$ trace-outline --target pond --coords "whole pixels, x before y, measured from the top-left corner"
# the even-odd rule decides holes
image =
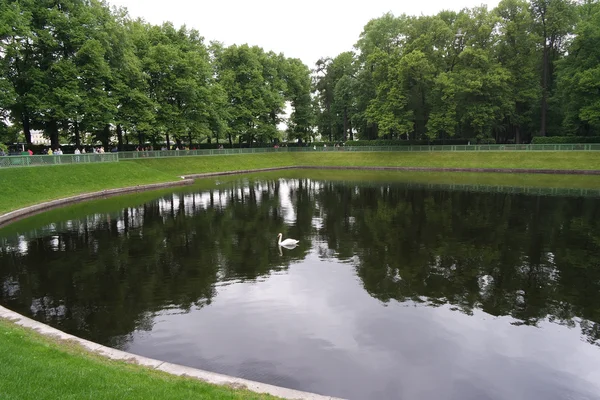
[[[77,336],[144,356],[295,389],[352,399],[600,399],[600,198],[514,194],[507,190],[472,191],[408,183],[389,173],[335,173],[291,171],[205,180],[189,188],[144,193],[89,202],[45,212],[0,229],[0,304]],[[301,241],[294,250],[278,247],[277,233]]]

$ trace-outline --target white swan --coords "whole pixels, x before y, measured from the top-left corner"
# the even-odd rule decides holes
[[[298,244],[300,242],[297,240],[293,239],[289,239],[289,238],[282,241],[282,233],[279,233],[278,236],[278,245],[286,247],[287,246],[294,246]]]

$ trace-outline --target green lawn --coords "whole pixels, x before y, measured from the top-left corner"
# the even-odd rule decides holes
[[[298,165],[315,166],[394,166],[437,167],[504,168],[565,169],[593,169],[600,170],[600,154],[596,152],[460,152],[405,153],[393,152],[370,153],[366,152],[310,153],[299,153],[276,153],[222,156],[179,157],[159,159],[143,159],[102,164],[62,165],[43,167],[17,168],[0,170],[0,214],[12,210],[45,201],[98,190],[177,180],[180,175],[199,173]],[[544,181],[552,181],[558,177],[543,176]]]
[[[257,394],[244,390],[239,390],[207,384],[197,380],[178,377],[143,367],[122,362],[110,361],[86,351],[77,345],[55,341],[30,330],[22,328],[4,320],[0,320],[0,399],[4,400],[109,399],[119,400],[126,399],[191,399],[275,399],[275,397]]]

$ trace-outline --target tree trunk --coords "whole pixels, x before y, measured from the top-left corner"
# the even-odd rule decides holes
[[[544,43],[543,54],[543,62],[542,85],[541,113],[540,128],[540,136],[546,136],[546,124],[547,114],[548,80],[549,67],[548,62],[548,53],[549,49],[546,43]]]
[[[520,145],[521,141],[519,126],[516,126],[515,129],[515,143]]]
[[[51,145],[52,149],[56,150],[59,146],[58,127],[56,120],[51,120],[47,122],[46,123],[46,132],[49,137],[50,137]]]
[[[106,150],[108,151],[110,138],[111,134],[110,129],[110,125],[106,124],[104,127],[103,132],[102,143]]]
[[[78,149],[81,145],[81,137],[80,132],[79,125],[77,121],[75,121],[73,122],[73,126],[75,137],[75,145]]]
[[[347,139],[348,125],[348,121],[347,108],[344,108],[344,119],[343,123],[344,127],[343,140],[344,143]]]
[[[32,144],[31,137],[30,119],[26,112],[22,112],[22,118],[23,130],[26,142],[29,147]]]
[[[166,134],[166,138],[167,150],[171,150],[170,140],[170,136],[167,132]]]
[[[228,133],[229,142],[230,146],[230,148],[233,148],[233,142],[231,133]]]
[[[117,124],[116,131],[117,132],[118,146],[119,151],[123,151],[123,133],[122,126],[119,124]]]

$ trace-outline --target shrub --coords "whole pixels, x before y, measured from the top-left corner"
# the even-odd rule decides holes
[[[600,143],[600,136],[588,136],[584,137],[580,136],[552,136],[548,137],[534,137],[531,144],[569,144],[592,143]]]

